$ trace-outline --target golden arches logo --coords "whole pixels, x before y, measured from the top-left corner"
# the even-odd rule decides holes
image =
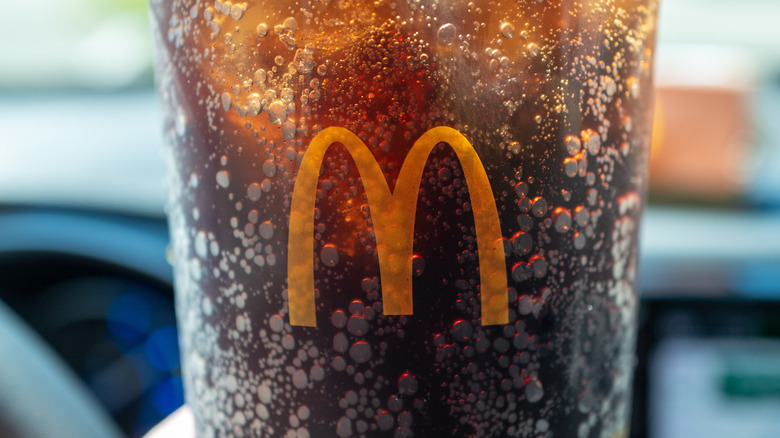
[[[470,142],[457,130],[447,127],[436,127],[425,132],[414,144],[403,163],[393,193],[389,188],[385,177],[371,151],[355,134],[344,128],[328,127],[315,136],[304,154],[293,191],[290,216],[288,250],[288,294],[291,325],[316,327],[314,283],[314,204],[320,169],[326,152],[332,144],[339,143],[345,146],[356,164],[365,190],[373,222],[379,263],[384,313],[390,315],[411,315],[413,311],[412,284],[412,268],[414,225],[419,188],[426,161],[433,148],[441,142],[450,144],[459,159],[470,195],[475,224],[480,268],[482,325],[504,324],[508,323],[508,301],[505,257],[500,226],[493,193],[482,163]]]

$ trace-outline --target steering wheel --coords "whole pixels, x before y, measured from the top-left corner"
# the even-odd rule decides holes
[[[32,329],[4,304],[0,303],[0,357],[6,358],[0,361],[0,436],[11,438],[72,437],[118,438],[123,435],[106,411],[94,398],[79,379]]]

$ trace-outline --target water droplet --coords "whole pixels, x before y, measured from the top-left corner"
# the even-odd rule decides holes
[[[331,322],[334,327],[339,328],[344,328],[346,324],[347,320],[347,316],[343,310],[337,310],[332,313],[331,318]]]
[[[327,244],[322,247],[320,254],[320,257],[324,265],[328,267],[333,267],[337,265],[339,261],[339,257],[338,250],[336,246],[332,244]]]
[[[216,177],[216,181],[218,185],[226,189],[229,185],[229,173],[225,170],[221,170],[217,172]]]
[[[455,41],[457,37],[457,30],[455,26],[451,23],[446,23],[439,28],[437,32],[437,39],[439,43],[443,45],[448,46],[452,45]]]
[[[500,25],[500,31],[502,36],[507,39],[512,38],[515,34],[515,30],[514,26],[510,23],[509,22],[505,22]]]
[[[310,409],[306,406],[300,406],[297,411],[297,415],[300,419],[305,421],[309,418],[311,413]]]
[[[370,344],[364,341],[358,341],[351,346],[349,350],[349,355],[355,362],[360,363],[364,363],[370,360],[372,354]]]

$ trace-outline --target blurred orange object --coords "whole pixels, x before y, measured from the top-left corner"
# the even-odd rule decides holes
[[[745,192],[748,182],[747,170],[751,158],[750,141],[750,122],[748,98],[750,87],[746,81],[737,79],[740,73],[723,76],[716,65],[728,61],[728,56],[707,56],[706,62],[701,60],[700,52],[687,57],[682,63],[699,62],[699,79],[683,66],[677,65],[674,71],[660,74],[656,98],[656,116],[650,166],[650,193],[656,198],[716,203],[736,201]],[[709,74],[702,72],[702,64],[710,64]]]

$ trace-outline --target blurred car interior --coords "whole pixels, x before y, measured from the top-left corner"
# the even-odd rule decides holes
[[[5,36],[24,36],[22,43],[0,45],[0,243],[0,431],[3,437],[76,436],[83,437],[142,436],[183,403],[166,224],[161,114],[153,86],[151,40],[145,0],[41,0],[8,4],[0,21]],[[780,25],[780,3],[773,0],[662,0],[656,74],[658,89],[649,196],[642,232],[640,288],[641,302],[632,437],[780,437],[780,252]]]

